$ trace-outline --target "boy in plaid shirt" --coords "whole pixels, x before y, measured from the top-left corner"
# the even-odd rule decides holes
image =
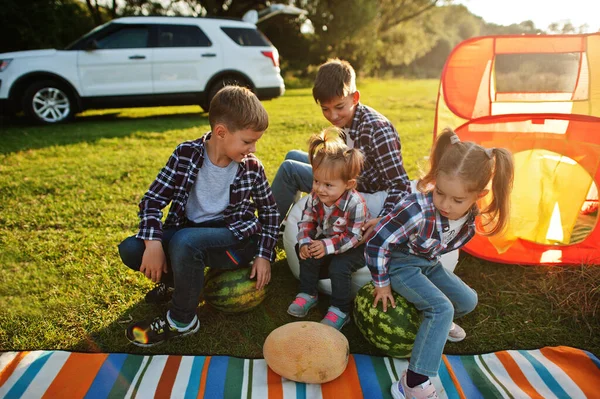
[[[410,193],[410,182],[403,165],[399,135],[389,120],[375,110],[359,102],[360,94],[356,87],[355,71],[348,62],[338,59],[330,59],[319,67],[313,88],[313,97],[320,106],[323,114],[330,123],[342,130],[344,139],[348,147],[361,150],[365,156],[363,169],[357,181],[357,189],[366,200],[373,219],[368,220],[363,228],[365,238],[369,236],[377,222],[385,215],[392,211],[394,207],[406,194]],[[272,184],[273,191],[282,219],[286,216],[297,192],[310,192],[312,185],[312,168],[304,151],[293,150],[287,153],[284,161],[279,168]]]
[[[227,269],[248,266],[254,257],[250,278],[256,277],[256,289],[262,289],[271,280],[270,262],[274,261],[279,221],[279,214],[261,162],[254,155],[256,144],[268,127],[268,115],[258,99],[249,89],[229,85],[219,91],[211,102],[209,116],[211,131],[197,140],[184,142],[177,147],[139,204],[140,227],[137,234],[124,240],[119,246],[120,255],[125,265],[144,274],[158,285],[145,296],[148,303],[165,303],[172,299],[168,312],[152,320],[133,323],[126,331],[127,338],[136,345],[144,347],[152,346],[172,338],[186,336],[197,332],[201,326],[195,312],[203,286],[205,266]],[[166,221],[162,224],[162,210],[171,203]]]
[[[309,142],[309,158],[314,171],[312,190],[301,219],[298,223],[298,240],[300,271],[300,292],[288,309],[289,314],[296,317],[304,317],[317,303],[317,286],[321,268],[328,266],[332,286],[331,305],[322,322],[339,330],[350,321],[349,314],[352,300],[351,291],[351,276],[353,272],[364,266],[364,245],[360,245],[363,225],[369,216],[366,204],[362,197],[354,188],[364,160],[362,153],[356,149],[349,149],[341,139],[337,128],[331,128],[318,135],[314,135]]]

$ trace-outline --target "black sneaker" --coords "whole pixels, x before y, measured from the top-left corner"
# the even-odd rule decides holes
[[[141,347],[150,347],[161,343],[173,338],[188,336],[197,332],[200,327],[200,323],[196,315],[194,318],[193,324],[185,331],[180,331],[170,325],[165,314],[150,321],[143,321],[132,324],[126,330],[125,335],[130,342]]]
[[[145,302],[151,304],[163,304],[168,303],[171,299],[174,288],[170,287],[165,284],[161,282],[162,283],[156,283],[155,287],[146,294],[145,298]]]

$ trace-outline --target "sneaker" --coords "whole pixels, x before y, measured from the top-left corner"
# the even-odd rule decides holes
[[[156,283],[155,287],[146,294],[145,298],[145,302],[151,304],[161,304],[168,303],[171,299],[174,288],[168,286],[161,282],[160,283]]]
[[[450,330],[448,334],[447,340],[451,342],[459,342],[465,339],[466,335],[466,333],[464,329],[458,325],[454,323],[453,322]]]
[[[404,371],[400,380],[393,383],[391,389],[391,394],[394,399],[437,399],[438,397],[436,390],[430,379],[423,383],[412,388],[408,387],[406,383],[406,371]]]
[[[327,313],[323,319],[322,319],[321,323],[328,325],[338,330],[338,331],[342,329],[350,320],[350,316],[341,311],[338,307],[330,306]]]
[[[316,296],[313,297],[309,295],[304,293],[299,293],[296,297],[294,301],[288,306],[287,313],[295,317],[305,317],[310,309],[316,305],[318,301],[318,297]]]
[[[200,323],[196,315],[188,328],[182,331],[170,325],[166,314],[149,321],[144,321],[135,323],[128,327],[125,333],[128,340],[135,345],[142,347],[150,347],[161,343],[173,338],[184,337],[198,332],[200,327]]]

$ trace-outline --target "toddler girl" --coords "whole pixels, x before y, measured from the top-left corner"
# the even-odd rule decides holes
[[[329,266],[329,275],[332,287],[331,304],[322,322],[339,330],[351,320],[349,314],[352,300],[351,289],[351,276],[353,272],[364,266],[364,245],[359,245],[362,235],[362,226],[369,218],[367,206],[363,198],[355,189],[363,164],[363,154],[357,149],[349,149],[341,138],[337,128],[329,128],[320,134],[312,136],[309,142],[309,160],[313,169],[313,186],[298,226],[298,246],[300,269],[300,292],[288,309],[289,314],[296,317],[304,317],[312,307],[316,305],[318,296],[317,287],[321,268]]]

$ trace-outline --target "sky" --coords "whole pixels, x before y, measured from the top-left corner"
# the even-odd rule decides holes
[[[565,22],[569,20],[576,28],[584,24],[589,26],[587,32],[595,32],[600,30],[600,21],[598,17],[600,6],[600,0],[455,0],[454,4],[463,4],[474,14],[482,17],[485,21],[502,25],[509,25],[513,23],[519,23],[526,20],[532,20],[537,28],[545,30],[552,22]]]

